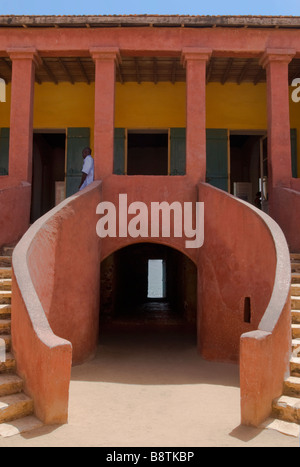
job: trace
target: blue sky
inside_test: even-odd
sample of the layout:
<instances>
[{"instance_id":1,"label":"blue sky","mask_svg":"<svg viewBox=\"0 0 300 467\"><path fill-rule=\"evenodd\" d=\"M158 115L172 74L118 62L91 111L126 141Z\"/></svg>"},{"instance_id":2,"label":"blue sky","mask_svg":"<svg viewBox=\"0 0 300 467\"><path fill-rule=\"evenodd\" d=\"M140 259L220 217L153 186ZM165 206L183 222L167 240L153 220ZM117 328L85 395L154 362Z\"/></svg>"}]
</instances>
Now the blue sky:
<instances>
[{"instance_id":1,"label":"blue sky","mask_svg":"<svg viewBox=\"0 0 300 467\"><path fill-rule=\"evenodd\" d=\"M0 15L18 14L31 15L88 15L127 14L151 14L210 15L289 15L300 16L300 0L246 0L242 1L232 0L155 0L148 1L142 0L84 0L80 1L70 0L50 0L46 1L36 0L0 0Z\"/></svg>"}]
</instances>

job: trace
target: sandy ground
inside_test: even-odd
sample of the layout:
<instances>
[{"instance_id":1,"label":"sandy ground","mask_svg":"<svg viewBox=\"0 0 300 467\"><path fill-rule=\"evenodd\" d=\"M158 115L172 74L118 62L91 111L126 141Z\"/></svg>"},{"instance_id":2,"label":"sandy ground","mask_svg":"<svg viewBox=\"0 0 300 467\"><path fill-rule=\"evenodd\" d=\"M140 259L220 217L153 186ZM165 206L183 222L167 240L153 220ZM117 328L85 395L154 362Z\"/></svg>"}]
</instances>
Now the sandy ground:
<instances>
[{"instance_id":1,"label":"sandy ground","mask_svg":"<svg viewBox=\"0 0 300 467\"><path fill-rule=\"evenodd\" d=\"M299 440L270 429L257 429L240 426L240 399L238 365L206 362L197 355L194 343L189 335L183 335L174 330L170 333L159 331L153 331L116 332L103 336L95 359L73 368L70 390L69 423L63 426L43 427L27 433L0 440L0 447L170 447L299 447Z\"/></svg>"}]
</instances>

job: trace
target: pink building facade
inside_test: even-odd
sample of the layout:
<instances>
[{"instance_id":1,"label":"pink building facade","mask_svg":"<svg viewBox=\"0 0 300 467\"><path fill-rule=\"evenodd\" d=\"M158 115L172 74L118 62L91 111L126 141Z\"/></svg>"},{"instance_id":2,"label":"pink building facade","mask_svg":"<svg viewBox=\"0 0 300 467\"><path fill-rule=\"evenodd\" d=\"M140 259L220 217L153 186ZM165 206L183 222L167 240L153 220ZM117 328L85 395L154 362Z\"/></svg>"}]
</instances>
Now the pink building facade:
<instances>
[{"instance_id":1,"label":"pink building facade","mask_svg":"<svg viewBox=\"0 0 300 467\"><path fill-rule=\"evenodd\" d=\"M300 252L300 181L292 171L290 105L290 79L300 60L300 18L210 17L121 17L0 17L0 59L7 70L11 88L10 109L8 174L0 177L0 203L1 221L0 246L18 242L13 258L12 340L18 373L24 379L27 392L33 397L37 416L46 423L66 422L68 415L68 394L71 366L85 361L95 353L101 331L101 281L103 270L100 266L111 259L115 268L119 258L112 256L123 250L144 243L168 247L183 255L179 261L173 256L171 262L179 270L190 261L193 272L185 277L178 272L181 291L176 301L190 303L189 284L195 283L195 296L192 301L193 318L189 321L196 327L198 353L209 360L240 363L241 372L241 423L258 426L269 415L273 400L281 394L283 381L288 372L291 345L290 326L290 252ZM51 74L46 62L66 63L68 58L91 62L94 87L93 148L95 167L95 182L83 191L74 193L29 226L32 206L34 111L36 86L43 86L43 73ZM223 66L217 79L221 82L233 72L232 63L237 63L236 76L248 76L254 62L266 85L268 197L268 214L208 181L207 86L213 69ZM169 148L167 173L116 173L116 88L125 72L125 63L130 63L138 77L137 61L150 58L154 64L166 59L175 60L184 72L185 92L185 157L177 160ZM160 235L155 238L120 236L101 238L96 234L97 207L102 201L118 205L120 192L127 195L128 204L138 201L150 208L152 202L204 203L204 242L202 248L188 249L184 237ZM121 287L111 292L114 300L125 290ZM82 298L87 288L93 292L83 302ZM176 162L182 168L172 174L172 166ZM164 71L157 67L158 81ZM246 313L247 303L251 303L251 312ZM117 279L122 282L123 275L118 272ZM76 84L77 74L70 72Z\"/></svg>"}]
</instances>

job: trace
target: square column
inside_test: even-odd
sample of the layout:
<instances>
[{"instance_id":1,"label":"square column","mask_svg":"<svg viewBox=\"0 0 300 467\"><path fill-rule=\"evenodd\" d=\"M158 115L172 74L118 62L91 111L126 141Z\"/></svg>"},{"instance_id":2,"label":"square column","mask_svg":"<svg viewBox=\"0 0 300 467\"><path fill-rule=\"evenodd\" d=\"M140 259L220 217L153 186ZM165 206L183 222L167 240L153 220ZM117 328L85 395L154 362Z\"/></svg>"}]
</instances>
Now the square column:
<instances>
[{"instance_id":1,"label":"square column","mask_svg":"<svg viewBox=\"0 0 300 467\"><path fill-rule=\"evenodd\" d=\"M290 113L289 104L289 95L288 66L290 62L295 54L295 50L285 49L266 49L260 61L261 65L266 69L267 77L267 105L268 127L268 170L269 176L268 185L270 194L272 197L272 188L279 186L290 186L292 176L291 161Z\"/></svg>"},{"instance_id":2,"label":"square column","mask_svg":"<svg viewBox=\"0 0 300 467\"><path fill-rule=\"evenodd\" d=\"M113 173L114 137L115 113L115 93L116 71L116 63L120 62L120 54L118 48L111 47L105 48L98 47L89 50L95 63L95 111L94 134L94 149L95 171L95 179L101 179Z\"/></svg>"},{"instance_id":3,"label":"square column","mask_svg":"<svg viewBox=\"0 0 300 467\"><path fill-rule=\"evenodd\" d=\"M33 112L34 96L35 68L38 62L39 58L36 50L32 48L19 48L17 49L11 49L7 51L12 61L11 107L10 126L9 170L9 175L21 181L32 182L32 158L33 136Z\"/></svg>"},{"instance_id":4,"label":"square column","mask_svg":"<svg viewBox=\"0 0 300 467\"><path fill-rule=\"evenodd\" d=\"M206 177L206 66L212 52L210 49L206 49L187 47L182 50L182 62L186 69L186 174L195 179L195 182L201 181L205 181Z\"/></svg>"}]
</instances>

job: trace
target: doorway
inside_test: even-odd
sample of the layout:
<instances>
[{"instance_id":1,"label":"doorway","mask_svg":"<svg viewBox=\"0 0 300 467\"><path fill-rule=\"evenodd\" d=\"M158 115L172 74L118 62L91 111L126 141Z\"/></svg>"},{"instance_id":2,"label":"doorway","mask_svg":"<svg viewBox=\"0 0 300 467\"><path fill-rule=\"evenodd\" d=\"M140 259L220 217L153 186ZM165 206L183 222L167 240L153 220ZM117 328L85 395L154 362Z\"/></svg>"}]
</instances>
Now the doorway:
<instances>
[{"instance_id":1,"label":"doorway","mask_svg":"<svg viewBox=\"0 0 300 467\"><path fill-rule=\"evenodd\" d=\"M33 158L32 181L31 219L31 224L39 218L58 204L65 198L65 164L66 136L65 132L35 132L33 136Z\"/></svg>"},{"instance_id":2,"label":"doorway","mask_svg":"<svg viewBox=\"0 0 300 467\"><path fill-rule=\"evenodd\" d=\"M196 334L197 296L197 269L194 263L182 253L170 247L163 245L151 243L139 243L121 249L111 255L101 263L100 320L100 331L106 324L132 324L161 326L178 325L190 329Z\"/></svg>"},{"instance_id":3,"label":"doorway","mask_svg":"<svg viewBox=\"0 0 300 467\"><path fill-rule=\"evenodd\" d=\"M230 193L245 201L267 212L268 194L267 188L268 178L267 138L265 132L260 131L258 132L230 132Z\"/></svg>"},{"instance_id":4,"label":"doorway","mask_svg":"<svg viewBox=\"0 0 300 467\"><path fill-rule=\"evenodd\" d=\"M168 130L128 130L127 139L127 175L168 175L168 167L169 139Z\"/></svg>"},{"instance_id":5,"label":"doorway","mask_svg":"<svg viewBox=\"0 0 300 467\"><path fill-rule=\"evenodd\" d=\"M147 299L162 299L166 298L166 261L163 259L148 259L148 288Z\"/></svg>"}]
</instances>

